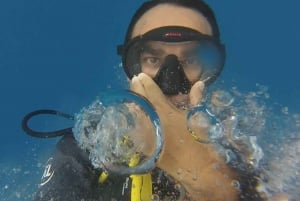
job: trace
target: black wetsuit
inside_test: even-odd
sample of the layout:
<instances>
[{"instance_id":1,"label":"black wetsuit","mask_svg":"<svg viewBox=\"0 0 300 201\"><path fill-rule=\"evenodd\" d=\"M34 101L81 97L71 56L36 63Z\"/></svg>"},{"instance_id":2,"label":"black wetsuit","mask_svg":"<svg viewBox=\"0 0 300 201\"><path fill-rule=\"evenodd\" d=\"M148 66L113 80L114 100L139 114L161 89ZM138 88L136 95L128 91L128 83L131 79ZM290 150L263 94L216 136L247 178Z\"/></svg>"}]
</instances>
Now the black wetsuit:
<instances>
[{"instance_id":1,"label":"black wetsuit","mask_svg":"<svg viewBox=\"0 0 300 201\"><path fill-rule=\"evenodd\" d=\"M55 151L52 156L47 162L39 188L34 201L48 201L52 199L56 201L82 201L80 200L88 201L101 200L105 201L115 197L118 200L126 200L116 197L122 192L123 178L118 177L114 179L111 178L105 185L98 182L98 178L101 172L94 169L88 159L88 153L84 152L78 147L74 138L72 135L66 135L58 143Z\"/></svg>"},{"instance_id":2,"label":"black wetsuit","mask_svg":"<svg viewBox=\"0 0 300 201\"><path fill-rule=\"evenodd\" d=\"M129 177L123 177L115 175L109 175L108 179L103 183L99 183L98 180L99 176L102 172L93 168L89 160L87 151L86 153L78 147L76 141L72 135L65 135L58 143L55 151L48 161L46 165L40 185L35 197L35 201L130 201L130 188L131 186ZM180 196L180 191L174 187L176 183L169 178L160 170L155 169L152 178L154 195L155 194L160 197L160 200L177 200ZM244 186L243 192L240 196L240 200L251 201L259 201L261 200L251 187Z\"/></svg>"},{"instance_id":3,"label":"black wetsuit","mask_svg":"<svg viewBox=\"0 0 300 201\"><path fill-rule=\"evenodd\" d=\"M76 141L72 135L65 135L58 143L55 151L47 162L40 185L35 197L35 201L97 201L130 201L130 196L131 180L129 177L116 175L109 175L107 180L103 183L98 182L99 177L102 172L93 168L88 157L88 153L81 150L77 145ZM176 200L179 196L179 192L174 188L175 184L163 174L161 170L155 170L152 176L155 180L151 180L154 184L153 189L161 198L168 197L168 200Z\"/></svg>"}]
</instances>

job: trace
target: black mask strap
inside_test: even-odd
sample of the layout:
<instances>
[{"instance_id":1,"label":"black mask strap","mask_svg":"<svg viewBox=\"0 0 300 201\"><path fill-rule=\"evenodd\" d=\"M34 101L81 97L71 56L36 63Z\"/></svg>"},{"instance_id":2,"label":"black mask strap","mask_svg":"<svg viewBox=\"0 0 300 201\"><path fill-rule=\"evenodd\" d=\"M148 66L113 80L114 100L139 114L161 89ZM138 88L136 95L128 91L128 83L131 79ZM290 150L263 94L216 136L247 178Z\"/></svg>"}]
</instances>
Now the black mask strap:
<instances>
[{"instance_id":1,"label":"black mask strap","mask_svg":"<svg viewBox=\"0 0 300 201\"><path fill-rule=\"evenodd\" d=\"M158 85L161 89L164 94L169 95L176 95L180 93L185 94L189 93L189 92L191 88L191 84L189 80L187 78L182 67L182 66L178 60L177 56L173 55L167 55L157 74L154 78L154 80Z\"/></svg>"}]
</instances>

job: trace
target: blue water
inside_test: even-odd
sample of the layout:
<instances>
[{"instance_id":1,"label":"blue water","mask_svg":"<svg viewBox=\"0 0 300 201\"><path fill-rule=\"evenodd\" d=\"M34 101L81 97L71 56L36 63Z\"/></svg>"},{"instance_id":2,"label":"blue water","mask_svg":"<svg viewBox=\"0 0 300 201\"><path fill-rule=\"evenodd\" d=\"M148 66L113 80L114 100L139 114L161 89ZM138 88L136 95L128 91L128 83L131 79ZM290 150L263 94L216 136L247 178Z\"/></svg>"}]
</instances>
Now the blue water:
<instances>
[{"instance_id":1,"label":"blue water","mask_svg":"<svg viewBox=\"0 0 300 201\"><path fill-rule=\"evenodd\" d=\"M0 0L0 90L1 94L0 103L1 118L0 175L0 196L2 200L15 201L30 200L30 196L36 187L41 174L43 164L53 149L56 140L40 140L25 135L20 126L23 115L35 109L45 108L56 109L72 114L79 111L81 107L91 102L102 90L111 88L115 89L125 87L124 75L119 67L120 59L116 54L116 45L121 44L128 23L133 12L142 1L138 0L124 1L103 1L89 0L83 1L47 0ZM233 85L241 91L246 91L256 90L257 83L268 87L269 98L268 103L277 110L287 107L290 114L300 112L300 84L299 80L300 70L299 52L300 42L300 17L298 1L263 1L259 0L249 1L235 1L231 0L224 2L217 0L207 0L215 11L221 28L222 39L226 45L228 58L224 72L220 79L225 80L229 87ZM45 120L33 123L39 129L53 129L63 127L67 122Z\"/></svg>"}]
</instances>

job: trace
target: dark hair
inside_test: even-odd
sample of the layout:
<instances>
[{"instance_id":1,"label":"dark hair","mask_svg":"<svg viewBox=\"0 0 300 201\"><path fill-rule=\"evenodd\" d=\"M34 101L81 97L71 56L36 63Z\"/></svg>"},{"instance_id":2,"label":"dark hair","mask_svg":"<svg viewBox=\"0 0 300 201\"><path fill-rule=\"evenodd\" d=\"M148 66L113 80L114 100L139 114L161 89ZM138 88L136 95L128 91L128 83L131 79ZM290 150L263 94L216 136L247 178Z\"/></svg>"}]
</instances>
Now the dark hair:
<instances>
[{"instance_id":1,"label":"dark hair","mask_svg":"<svg viewBox=\"0 0 300 201\"><path fill-rule=\"evenodd\" d=\"M126 32L124 44L130 40L133 29L138 20L140 19L143 14L152 8L158 5L162 4L167 3L180 6L183 7L193 9L197 11L203 15L208 21L212 28L212 32L214 37L218 39L220 38L220 34L217 22L214 14L212 10L204 1L200 0L149 0L151 1L147 1L140 6L137 10L133 16Z\"/></svg>"}]
</instances>

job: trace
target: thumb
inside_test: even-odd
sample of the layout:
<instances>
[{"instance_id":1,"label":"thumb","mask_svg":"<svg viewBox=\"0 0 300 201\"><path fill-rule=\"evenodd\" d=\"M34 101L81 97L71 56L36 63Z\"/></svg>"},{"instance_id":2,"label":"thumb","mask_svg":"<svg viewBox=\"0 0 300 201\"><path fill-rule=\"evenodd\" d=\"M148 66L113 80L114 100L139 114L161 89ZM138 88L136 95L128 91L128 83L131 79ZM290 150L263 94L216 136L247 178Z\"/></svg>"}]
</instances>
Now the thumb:
<instances>
[{"instance_id":1,"label":"thumb","mask_svg":"<svg viewBox=\"0 0 300 201\"><path fill-rule=\"evenodd\" d=\"M153 105L157 106L161 106L167 104L168 102L165 96L159 87L153 80L151 77L144 73L140 73L137 77L140 86L138 87L132 87L132 90L138 90L135 92L141 93L139 92L143 93L141 95L145 96ZM142 88L142 90L140 89L138 88Z\"/></svg>"},{"instance_id":2,"label":"thumb","mask_svg":"<svg viewBox=\"0 0 300 201\"><path fill-rule=\"evenodd\" d=\"M130 89L134 92L142 96L146 97L146 92L142 82L141 81L138 77L139 76L134 76L131 81L130 84Z\"/></svg>"},{"instance_id":3,"label":"thumb","mask_svg":"<svg viewBox=\"0 0 300 201\"><path fill-rule=\"evenodd\" d=\"M205 85L204 84L202 81L199 81L195 83L192 87L190 91L189 97L190 101L190 107L193 107L201 103L203 93Z\"/></svg>"}]
</instances>

